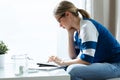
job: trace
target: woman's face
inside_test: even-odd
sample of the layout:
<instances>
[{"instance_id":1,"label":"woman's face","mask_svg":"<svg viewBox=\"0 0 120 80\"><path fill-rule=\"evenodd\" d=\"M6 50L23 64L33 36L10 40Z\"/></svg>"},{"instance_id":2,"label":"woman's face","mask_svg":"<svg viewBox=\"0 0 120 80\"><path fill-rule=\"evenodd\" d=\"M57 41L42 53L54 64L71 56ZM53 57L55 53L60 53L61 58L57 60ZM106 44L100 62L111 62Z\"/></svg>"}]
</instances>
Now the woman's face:
<instances>
[{"instance_id":1,"label":"woman's face","mask_svg":"<svg viewBox=\"0 0 120 80\"><path fill-rule=\"evenodd\" d=\"M69 12L66 12L60 16L57 16L56 18L60 25L60 27L61 27L68 30L72 27L72 20L71 15L73 15Z\"/></svg>"}]
</instances>

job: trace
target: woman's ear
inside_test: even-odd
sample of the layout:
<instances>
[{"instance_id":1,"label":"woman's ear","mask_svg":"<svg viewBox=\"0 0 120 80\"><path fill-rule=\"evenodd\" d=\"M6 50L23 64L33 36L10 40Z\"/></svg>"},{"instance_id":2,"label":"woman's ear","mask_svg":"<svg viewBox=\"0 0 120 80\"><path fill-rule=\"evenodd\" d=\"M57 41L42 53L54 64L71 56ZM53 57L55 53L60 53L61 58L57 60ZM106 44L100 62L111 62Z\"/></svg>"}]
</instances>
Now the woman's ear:
<instances>
[{"instance_id":1,"label":"woman's ear","mask_svg":"<svg viewBox=\"0 0 120 80\"><path fill-rule=\"evenodd\" d=\"M68 12L67 10L65 13L65 16L69 16L70 14L69 10Z\"/></svg>"}]
</instances>

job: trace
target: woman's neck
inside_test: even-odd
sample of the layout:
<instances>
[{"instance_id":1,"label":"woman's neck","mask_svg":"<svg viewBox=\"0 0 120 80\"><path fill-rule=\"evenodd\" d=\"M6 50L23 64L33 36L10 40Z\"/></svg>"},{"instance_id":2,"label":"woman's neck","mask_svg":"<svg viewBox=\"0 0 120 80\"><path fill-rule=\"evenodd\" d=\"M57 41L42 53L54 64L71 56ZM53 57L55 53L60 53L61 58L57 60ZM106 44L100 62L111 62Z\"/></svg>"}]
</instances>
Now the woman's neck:
<instances>
[{"instance_id":1,"label":"woman's neck","mask_svg":"<svg viewBox=\"0 0 120 80\"><path fill-rule=\"evenodd\" d=\"M78 17L77 17L74 22L74 26L77 32L79 33L80 31L80 20L82 20Z\"/></svg>"}]
</instances>

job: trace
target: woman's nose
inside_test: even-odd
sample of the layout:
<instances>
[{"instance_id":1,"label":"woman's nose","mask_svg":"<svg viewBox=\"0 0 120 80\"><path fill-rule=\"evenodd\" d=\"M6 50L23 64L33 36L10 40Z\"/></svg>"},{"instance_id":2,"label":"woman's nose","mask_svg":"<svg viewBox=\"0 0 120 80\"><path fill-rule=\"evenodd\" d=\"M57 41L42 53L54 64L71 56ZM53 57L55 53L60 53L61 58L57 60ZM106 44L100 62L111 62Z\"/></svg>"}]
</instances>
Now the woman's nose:
<instances>
[{"instance_id":1,"label":"woman's nose","mask_svg":"<svg viewBox=\"0 0 120 80\"><path fill-rule=\"evenodd\" d=\"M59 24L61 28L62 26L63 28L62 24Z\"/></svg>"},{"instance_id":2,"label":"woman's nose","mask_svg":"<svg viewBox=\"0 0 120 80\"><path fill-rule=\"evenodd\" d=\"M61 25L59 26L65 29L65 28L62 24L58 24Z\"/></svg>"}]
</instances>

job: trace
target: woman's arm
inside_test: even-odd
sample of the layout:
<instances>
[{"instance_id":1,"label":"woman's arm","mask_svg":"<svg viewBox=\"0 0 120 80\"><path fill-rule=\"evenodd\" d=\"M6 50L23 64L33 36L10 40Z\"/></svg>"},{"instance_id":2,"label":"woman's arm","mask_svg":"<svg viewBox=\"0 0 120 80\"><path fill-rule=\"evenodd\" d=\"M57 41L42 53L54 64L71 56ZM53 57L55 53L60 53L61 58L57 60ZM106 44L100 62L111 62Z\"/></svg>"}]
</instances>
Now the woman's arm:
<instances>
[{"instance_id":1,"label":"woman's arm","mask_svg":"<svg viewBox=\"0 0 120 80\"><path fill-rule=\"evenodd\" d=\"M74 35L75 29L71 29L69 30L68 31L68 45L69 55L71 59L75 59L77 56L75 49L74 41L74 37L73 39Z\"/></svg>"},{"instance_id":2,"label":"woman's arm","mask_svg":"<svg viewBox=\"0 0 120 80\"><path fill-rule=\"evenodd\" d=\"M63 61L61 65L65 65L78 64L82 64L89 65L91 63L81 60L80 58L76 58L76 59L65 61Z\"/></svg>"},{"instance_id":3,"label":"woman's arm","mask_svg":"<svg viewBox=\"0 0 120 80\"><path fill-rule=\"evenodd\" d=\"M62 66L68 66L72 64L82 64L89 65L90 63L82 60L79 58L74 59L70 60L64 61L61 59L55 56L51 56L51 58L50 56L48 62L54 62L59 65Z\"/></svg>"}]
</instances>

